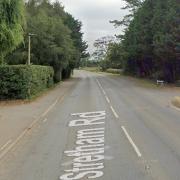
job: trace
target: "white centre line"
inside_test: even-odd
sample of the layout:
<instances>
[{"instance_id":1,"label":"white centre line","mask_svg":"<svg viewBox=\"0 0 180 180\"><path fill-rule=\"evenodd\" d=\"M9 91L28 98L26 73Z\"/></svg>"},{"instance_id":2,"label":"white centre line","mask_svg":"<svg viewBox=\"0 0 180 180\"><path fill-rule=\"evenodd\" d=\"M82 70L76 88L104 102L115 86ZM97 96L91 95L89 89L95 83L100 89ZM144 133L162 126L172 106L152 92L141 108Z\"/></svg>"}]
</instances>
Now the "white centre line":
<instances>
[{"instance_id":1,"label":"white centre line","mask_svg":"<svg viewBox=\"0 0 180 180\"><path fill-rule=\"evenodd\" d=\"M106 95L106 99L109 104L110 104L110 101L108 97Z\"/></svg>"},{"instance_id":2,"label":"white centre line","mask_svg":"<svg viewBox=\"0 0 180 180\"><path fill-rule=\"evenodd\" d=\"M106 93L99 81L99 80L96 79L97 82L104 95L106 96Z\"/></svg>"},{"instance_id":3,"label":"white centre line","mask_svg":"<svg viewBox=\"0 0 180 180\"><path fill-rule=\"evenodd\" d=\"M12 141L11 138L9 141L0 148L1 151L5 149Z\"/></svg>"},{"instance_id":4,"label":"white centre line","mask_svg":"<svg viewBox=\"0 0 180 180\"><path fill-rule=\"evenodd\" d=\"M127 138L132 146L136 153L139 158L142 157L142 154L141 154L139 149L133 141L129 134L128 133L125 127L123 126L121 127Z\"/></svg>"},{"instance_id":5,"label":"white centre line","mask_svg":"<svg viewBox=\"0 0 180 180\"><path fill-rule=\"evenodd\" d=\"M115 110L111 105L110 107L115 117L118 119L119 117Z\"/></svg>"},{"instance_id":6,"label":"white centre line","mask_svg":"<svg viewBox=\"0 0 180 180\"><path fill-rule=\"evenodd\" d=\"M103 94L106 96L106 91L105 93L104 89L102 89Z\"/></svg>"}]
</instances>

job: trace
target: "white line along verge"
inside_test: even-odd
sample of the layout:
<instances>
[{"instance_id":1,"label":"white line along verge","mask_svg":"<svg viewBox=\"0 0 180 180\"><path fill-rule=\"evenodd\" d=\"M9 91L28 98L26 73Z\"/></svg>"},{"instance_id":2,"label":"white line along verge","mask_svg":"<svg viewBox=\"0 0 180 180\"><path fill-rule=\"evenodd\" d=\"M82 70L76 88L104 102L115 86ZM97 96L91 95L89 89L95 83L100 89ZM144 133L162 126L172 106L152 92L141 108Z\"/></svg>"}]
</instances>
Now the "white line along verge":
<instances>
[{"instance_id":1,"label":"white line along verge","mask_svg":"<svg viewBox=\"0 0 180 180\"><path fill-rule=\"evenodd\" d=\"M43 117L47 115L54 107L58 102L59 98L57 98L54 103L50 106L49 107L41 116Z\"/></svg>"},{"instance_id":2,"label":"white line along verge","mask_svg":"<svg viewBox=\"0 0 180 180\"><path fill-rule=\"evenodd\" d=\"M128 133L125 127L123 126L121 127L127 138L132 146L136 153L139 158L142 157L142 154L141 154L139 149L133 141L129 134Z\"/></svg>"},{"instance_id":3,"label":"white line along verge","mask_svg":"<svg viewBox=\"0 0 180 180\"><path fill-rule=\"evenodd\" d=\"M11 145L7 147L0 155L0 160L14 147L25 134L27 133L28 129L26 129L19 135L21 136L17 136L19 137L11 144L9 144Z\"/></svg>"},{"instance_id":4,"label":"white line along verge","mask_svg":"<svg viewBox=\"0 0 180 180\"><path fill-rule=\"evenodd\" d=\"M39 121L40 121L42 117L46 116L49 112L49 111L53 109L53 108L57 103L62 101L64 98L66 94L65 92L64 95L59 97L59 98L56 99L54 103L50 105L46 111L33 121L30 125L31 126L29 126L18 136L16 140L15 140L11 143L10 141L8 144L9 146L7 147L6 143L4 146L6 145L6 147L4 147L2 153L0 153L0 160L16 145L25 135L29 130L30 129Z\"/></svg>"},{"instance_id":5,"label":"white line along verge","mask_svg":"<svg viewBox=\"0 0 180 180\"><path fill-rule=\"evenodd\" d=\"M118 119L119 117L115 110L111 105L110 107L115 117Z\"/></svg>"},{"instance_id":6,"label":"white line along verge","mask_svg":"<svg viewBox=\"0 0 180 180\"><path fill-rule=\"evenodd\" d=\"M48 119L46 117L43 121L43 123L46 123Z\"/></svg>"},{"instance_id":7,"label":"white line along verge","mask_svg":"<svg viewBox=\"0 0 180 180\"><path fill-rule=\"evenodd\" d=\"M6 142L0 149L0 151L4 150L12 141L11 138L8 142L7 140L7 144Z\"/></svg>"},{"instance_id":8,"label":"white line along verge","mask_svg":"<svg viewBox=\"0 0 180 180\"><path fill-rule=\"evenodd\" d=\"M71 169L65 170L63 175L59 177L62 180L66 180L85 179L83 178L91 179L95 179L103 176L104 174L103 170L104 168L104 162L105 156L104 158L105 146L105 127L104 127L106 115L105 111L98 111L96 112L92 112L76 113L71 115L73 116L77 116L77 119L69 122L69 127L74 128L85 127L82 129L77 131L76 138L76 147L72 149L74 150L63 151L66 156L66 157L73 158L72 163Z\"/></svg>"}]
</instances>

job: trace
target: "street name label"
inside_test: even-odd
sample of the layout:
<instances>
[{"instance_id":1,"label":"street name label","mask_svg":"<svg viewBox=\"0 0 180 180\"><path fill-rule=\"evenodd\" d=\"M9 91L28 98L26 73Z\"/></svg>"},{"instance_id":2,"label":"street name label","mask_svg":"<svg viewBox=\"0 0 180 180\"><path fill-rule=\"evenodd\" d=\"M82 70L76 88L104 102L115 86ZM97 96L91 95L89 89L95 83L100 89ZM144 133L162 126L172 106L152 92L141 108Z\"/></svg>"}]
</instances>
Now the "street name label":
<instances>
[{"instance_id":1,"label":"street name label","mask_svg":"<svg viewBox=\"0 0 180 180\"><path fill-rule=\"evenodd\" d=\"M77 119L69 122L69 127L73 128L74 127L82 127L82 129L77 131L76 145L78 145L72 150L68 150L63 152L68 157L72 157L73 164L73 168L68 170L64 170L65 173L61 176L60 175L60 180L76 180L86 178L90 179L94 179L102 177L104 174L103 170L104 168L104 163L105 141L105 127L104 127L106 116L106 112L104 111L98 111L94 112L90 112L78 113L72 114L73 117L77 117Z\"/></svg>"}]
</instances>

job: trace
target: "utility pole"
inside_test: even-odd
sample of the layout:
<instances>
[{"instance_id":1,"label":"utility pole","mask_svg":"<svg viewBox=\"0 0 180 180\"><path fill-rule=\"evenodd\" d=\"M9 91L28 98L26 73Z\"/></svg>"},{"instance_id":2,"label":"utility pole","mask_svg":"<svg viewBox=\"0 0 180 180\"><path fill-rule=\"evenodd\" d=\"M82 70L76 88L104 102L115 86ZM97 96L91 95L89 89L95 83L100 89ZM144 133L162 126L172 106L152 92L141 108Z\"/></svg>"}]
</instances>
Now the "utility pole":
<instances>
[{"instance_id":1,"label":"utility pole","mask_svg":"<svg viewBox=\"0 0 180 180\"><path fill-rule=\"evenodd\" d=\"M31 36L35 36L36 34L29 33L28 36L28 63L26 64L30 65L31 63Z\"/></svg>"}]
</instances>

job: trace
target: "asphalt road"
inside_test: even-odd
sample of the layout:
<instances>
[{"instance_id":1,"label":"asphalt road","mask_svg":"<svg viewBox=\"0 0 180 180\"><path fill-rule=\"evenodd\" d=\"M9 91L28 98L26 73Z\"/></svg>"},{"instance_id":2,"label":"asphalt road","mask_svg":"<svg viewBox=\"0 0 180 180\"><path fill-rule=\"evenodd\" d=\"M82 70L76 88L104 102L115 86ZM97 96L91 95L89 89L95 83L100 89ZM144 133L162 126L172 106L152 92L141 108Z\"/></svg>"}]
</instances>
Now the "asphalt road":
<instances>
[{"instance_id":1,"label":"asphalt road","mask_svg":"<svg viewBox=\"0 0 180 180\"><path fill-rule=\"evenodd\" d=\"M76 71L74 77L75 82L66 95L63 100L58 102L43 118L38 121L34 127L27 132L24 136L0 161L0 180L69 180L80 179L84 180L89 179L112 180L180 180L180 112L170 106L169 99L178 92L173 92L164 90L147 88L139 86L134 82L125 77L103 75L84 71Z\"/></svg>"}]
</instances>

